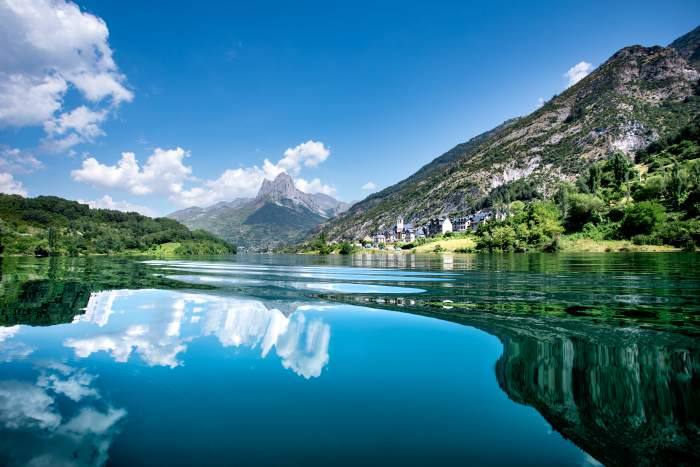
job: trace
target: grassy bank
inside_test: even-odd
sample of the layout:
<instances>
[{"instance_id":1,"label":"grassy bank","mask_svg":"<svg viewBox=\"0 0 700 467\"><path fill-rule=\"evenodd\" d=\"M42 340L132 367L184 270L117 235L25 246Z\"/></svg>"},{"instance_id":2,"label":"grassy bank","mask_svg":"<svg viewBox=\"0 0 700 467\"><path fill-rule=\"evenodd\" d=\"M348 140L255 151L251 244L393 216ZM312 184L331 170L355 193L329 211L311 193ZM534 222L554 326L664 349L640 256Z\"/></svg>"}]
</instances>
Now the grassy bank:
<instances>
[{"instance_id":1,"label":"grassy bank","mask_svg":"<svg viewBox=\"0 0 700 467\"><path fill-rule=\"evenodd\" d=\"M562 237L560 244L560 251L565 252L659 252L673 252L680 251L682 249L668 245L637 245L628 240L596 240L585 238L572 238Z\"/></svg>"}]
</instances>

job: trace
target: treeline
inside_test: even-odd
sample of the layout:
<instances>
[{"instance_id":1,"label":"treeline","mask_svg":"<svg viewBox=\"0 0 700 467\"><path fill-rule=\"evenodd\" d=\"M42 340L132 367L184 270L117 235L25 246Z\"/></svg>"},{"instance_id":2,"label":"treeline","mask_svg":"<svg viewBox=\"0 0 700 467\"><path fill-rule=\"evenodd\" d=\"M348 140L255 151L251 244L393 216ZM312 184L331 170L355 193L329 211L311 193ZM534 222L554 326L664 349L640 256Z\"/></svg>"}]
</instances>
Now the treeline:
<instances>
[{"instance_id":1,"label":"treeline","mask_svg":"<svg viewBox=\"0 0 700 467\"><path fill-rule=\"evenodd\" d=\"M482 202L486 206L509 205L510 215L505 221L488 223L481 226L477 233L477 244L480 249L508 251L526 251L530 249L557 250L561 233L573 238L586 238L594 240L609 240L630 239L634 244L669 245L694 251L700 243L700 121L696 121L672 137L657 141L639 155L636 166L622 152L615 152L606 160L597 162L574 183L561 184L552 200L544 200L542 194L537 192L531 181L520 181L494 189Z\"/></svg>"},{"instance_id":2,"label":"treeline","mask_svg":"<svg viewBox=\"0 0 700 467\"><path fill-rule=\"evenodd\" d=\"M34 198L26 198L16 195L0 194L0 253L8 255L61 256L74 256L96 254L130 254L154 252L164 244L173 244L172 252L179 255L198 254L198 255L235 253L235 247L203 230L190 231L187 227L174 220L166 218L150 218L137 213L100 209L91 209L87 205L53 196L41 196Z\"/></svg>"}]
</instances>

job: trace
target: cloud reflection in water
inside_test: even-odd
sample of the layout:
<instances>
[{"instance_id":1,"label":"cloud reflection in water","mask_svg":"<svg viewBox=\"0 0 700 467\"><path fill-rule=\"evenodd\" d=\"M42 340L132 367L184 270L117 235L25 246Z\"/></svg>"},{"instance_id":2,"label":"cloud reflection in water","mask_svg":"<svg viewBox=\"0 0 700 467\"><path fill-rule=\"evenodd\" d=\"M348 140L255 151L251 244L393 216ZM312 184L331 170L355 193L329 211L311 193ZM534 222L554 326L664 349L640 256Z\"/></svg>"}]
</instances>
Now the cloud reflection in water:
<instances>
[{"instance_id":1,"label":"cloud reflection in water","mask_svg":"<svg viewBox=\"0 0 700 467\"><path fill-rule=\"evenodd\" d=\"M204 336L215 336L224 347L259 348L263 359L274 348L284 367L305 378L319 377L329 358L330 327L319 318L310 318L298 308L287 316L276 308L268 308L262 301L240 298L193 294L162 294L152 291L107 291L92 294L85 315L76 317L75 322L97 324L100 333L86 337L65 339L64 346L72 348L78 358L85 358L97 352L108 352L116 362L127 362L135 352L148 366L163 366L174 368L182 364L181 354L186 351L189 342ZM154 302L143 304L139 307L148 310L135 313L125 313L120 309L121 299L128 296L136 299L153 297Z\"/></svg>"}]
</instances>

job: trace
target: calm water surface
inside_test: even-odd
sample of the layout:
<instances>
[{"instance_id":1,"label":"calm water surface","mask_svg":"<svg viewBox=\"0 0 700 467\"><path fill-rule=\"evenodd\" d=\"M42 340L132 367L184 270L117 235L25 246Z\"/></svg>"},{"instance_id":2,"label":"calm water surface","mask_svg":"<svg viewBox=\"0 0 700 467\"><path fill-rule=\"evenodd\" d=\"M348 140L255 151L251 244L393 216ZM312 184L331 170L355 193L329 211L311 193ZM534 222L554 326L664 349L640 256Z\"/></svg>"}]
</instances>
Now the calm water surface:
<instances>
[{"instance_id":1,"label":"calm water surface","mask_svg":"<svg viewBox=\"0 0 700 467\"><path fill-rule=\"evenodd\" d=\"M299 256L245 256L194 260L72 259L4 259L0 286L0 465L700 465L700 254L530 255L365 256L326 258Z\"/></svg>"}]
</instances>

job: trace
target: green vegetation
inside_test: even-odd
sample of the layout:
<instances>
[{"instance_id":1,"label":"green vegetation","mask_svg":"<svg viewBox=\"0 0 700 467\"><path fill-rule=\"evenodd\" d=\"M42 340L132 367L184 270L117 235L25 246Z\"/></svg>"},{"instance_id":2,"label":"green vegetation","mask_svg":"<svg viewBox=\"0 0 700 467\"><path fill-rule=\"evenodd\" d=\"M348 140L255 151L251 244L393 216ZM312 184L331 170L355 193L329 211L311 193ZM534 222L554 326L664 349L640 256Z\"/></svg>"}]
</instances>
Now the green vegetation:
<instances>
[{"instance_id":1,"label":"green vegetation","mask_svg":"<svg viewBox=\"0 0 700 467\"><path fill-rule=\"evenodd\" d=\"M24 198L20 196L0 194L0 251L4 255L57 256L146 254L167 255L214 255L235 253L235 247L202 230L191 231L175 220L164 218L153 219L133 212L127 213L111 210L91 209L86 205L52 196L42 196L35 198Z\"/></svg>"},{"instance_id":2,"label":"green vegetation","mask_svg":"<svg viewBox=\"0 0 700 467\"><path fill-rule=\"evenodd\" d=\"M639 185L630 162L621 154L612 162L610 175L603 174L601 164L588 173L591 162L600 158L614 142L623 142L632 137L642 145L659 135L664 138L677 132L700 116L700 97L695 79L683 71L689 65L678 58L678 52L672 48L635 46L620 50L583 80L551 99L530 115L508 121L495 128L453 148L423 167L411 176L368 197L352 206L349 211L323 224L322 229L333 239L364 236L392 224L399 214L419 226L440 213L459 214L489 206L498 207L517 200L530 201L555 193L563 175L569 179L582 176L586 189L579 192L596 196L604 202L608 201L599 191L604 189L608 177L624 185L618 192L622 197ZM683 197L684 173L681 169L674 184L677 200ZM500 182L506 172L517 179L492 190L493 184ZM562 222L568 222L567 213L560 207ZM567 226L568 231L579 231L587 221L573 229ZM658 153L666 139L649 154ZM650 183L648 187L652 192L658 185ZM697 34L688 42L695 44Z\"/></svg>"},{"instance_id":3,"label":"green vegetation","mask_svg":"<svg viewBox=\"0 0 700 467\"><path fill-rule=\"evenodd\" d=\"M479 226L477 245L478 249L493 251L527 251L532 249L539 250L557 250L558 237L564 230L561 224L561 216L558 208L555 203L547 201L536 201L526 204L521 201L516 201L510 204L510 215L505 220L498 222L488 222Z\"/></svg>"},{"instance_id":4,"label":"green vegetation","mask_svg":"<svg viewBox=\"0 0 700 467\"><path fill-rule=\"evenodd\" d=\"M503 185L491 191L482 201L481 206L501 206L509 204L509 217L503 221L482 224L477 233L477 249L491 251L555 251L561 249L593 251L664 251L663 246L694 250L700 242L700 131L699 119L674 136L655 143L640 155L640 164L635 166L622 152L613 152L607 160L594 163L574 184L562 184L551 201L544 201L531 182L518 181Z\"/></svg>"},{"instance_id":5,"label":"green vegetation","mask_svg":"<svg viewBox=\"0 0 700 467\"><path fill-rule=\"evenodd\" d=\"M12 326L18 324L37 326L49 325L72 322L74 316L84 313L92 293L108 290L125 289L152 289L175 290L188 289L211 290L212 286L200 284L188 284L167 278L167 272L125 257L102 257L90 256L77 258L52 256L48 258L36 258L20 257L0 258L0 326Z\"/></svg>"}]
</instances>

